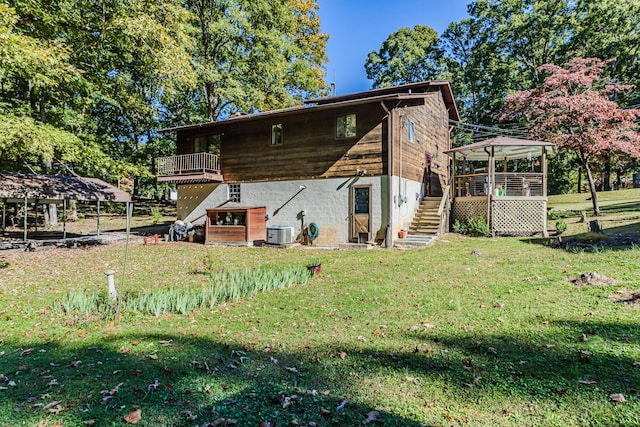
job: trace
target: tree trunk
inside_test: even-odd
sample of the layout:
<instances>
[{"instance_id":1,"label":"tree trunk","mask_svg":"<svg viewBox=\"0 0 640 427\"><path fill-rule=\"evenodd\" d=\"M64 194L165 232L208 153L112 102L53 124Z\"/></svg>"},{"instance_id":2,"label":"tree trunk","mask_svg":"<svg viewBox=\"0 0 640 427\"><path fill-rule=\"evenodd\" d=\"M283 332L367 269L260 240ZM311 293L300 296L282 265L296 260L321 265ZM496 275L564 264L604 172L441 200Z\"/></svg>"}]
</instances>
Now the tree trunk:
<instances>
[{"instance_id":1,"label":"tree trunk","mask_svg":"<svg viewBox=\"0 0 640 427\"><path fill-rule=\"evenodd\" d=\"M578 169L578 173L577 192L580 194L582 191L582 168L580 168Z\"/></svg>"},{"instance_id":2,"label":"tree trunk","mask_svg":"<svg viewBox=\"0 0 640 427\"><path fill-rule=\"evenodd\" d=\"M603 190L606 191L611 191L611 179L610 181L611 173L611 163L610 159L606 159L605 161L605 165L603 177Z\"/></svg>"},{"instance_id":3,"label":"tree trunk","mask_svg":"<svg viewBox=\"0 0 640 427\"><path fill-rule=\"evenodd\" d=\"M586 160L582 162L585 170L590 190L592 203L593 206L594 216L599 217L600 213L596 190L595 185L591 171L589 166Z\"/></svg>"},{"instance_id":4,"label":"tree trunk","mask_svg":"<svg viewBox=\"0 0 640 427\"><path fill-rule=\"evenodd\" d=\"M49 224L52 228L58 226L57 209L57 205L54 203L50 203L52 204L44 205L48 207L48 214Z\"/></svg>"},{"instance_id":5,"label":"tree trunk","mask_svg":"<svg viewBox=\"0 0 640 427\"><path fill-rule=\"evenodd\" d=\"M67 214L67 221L71 222L78 221L77 201L75 200L70 200L70 203Z\"/></svg>"}]
</instances>

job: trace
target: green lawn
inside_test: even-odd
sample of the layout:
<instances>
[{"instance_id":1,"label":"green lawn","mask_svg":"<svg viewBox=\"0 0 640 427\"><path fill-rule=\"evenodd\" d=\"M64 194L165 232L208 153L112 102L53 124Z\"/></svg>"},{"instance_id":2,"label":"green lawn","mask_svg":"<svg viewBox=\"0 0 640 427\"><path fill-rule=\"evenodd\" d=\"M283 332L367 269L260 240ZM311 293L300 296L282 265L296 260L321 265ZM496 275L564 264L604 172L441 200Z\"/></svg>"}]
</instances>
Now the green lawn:
<instances>
[{"instance_id":1,"label":"green lawn","mask_svg":"<svg viewBox=\"0 0 640 427\"><path fill-rule=\"evenodd\" d=\"M119 288L125 245L121 244L94 248L6 254L0 258L0 388L0 426L125 426L124 415L141 410L140 426L174 426L232 425L259 426L261 422L275 422L277 426L360 426L368 416L379 419L370 425L401 426L530 426L640 426L640 306L613 302L606 297L620 290L639 288L640 248L592 252L551 249L539 240L513 238L477 239L450 234L428 249L348 251L314 249L232 248L176 243L147 247L137 243L130 244L124 287L130 291L152 288L208 285L205 264L216 270L268 265L306 264L312 258L322 259L322 275L300 286L259 294L209 309L196 310L187 315L165 314L157 317L125 312L119 322L103 315L63 314L55 303L70 291L97 289L106 292L105 269L115 269ZM596 272L617 281L609 285L579 287L568 281L585 272ZM626 402L613 404L611 394L623 394ZM632 225L633 210L620 213Z\"/></svg>"}]
</instances>

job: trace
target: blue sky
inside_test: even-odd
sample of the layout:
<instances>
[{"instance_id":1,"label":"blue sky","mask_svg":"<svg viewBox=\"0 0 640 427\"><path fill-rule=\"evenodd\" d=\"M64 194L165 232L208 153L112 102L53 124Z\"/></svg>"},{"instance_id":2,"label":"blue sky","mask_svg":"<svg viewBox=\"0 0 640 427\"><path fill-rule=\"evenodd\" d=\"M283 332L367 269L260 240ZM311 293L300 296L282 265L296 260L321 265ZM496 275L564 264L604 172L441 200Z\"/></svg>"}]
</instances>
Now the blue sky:
<instances>
[{"instance_id":1,"label":"blue sky","mask_svg":"<svg viewBox=\"0 0 640 427\"><path fill-rule=\"evenodd\" d=\"M459 21L467 16L467 5L472 0L405 0L401 1L387 0L317 0L320 7L319 12L322 32L330 34L327 46L328 63L326 80L328 84L333 81L335 72L337 91L338 95L364 91L371 88L371 83L366 77L364 66L369 51L378 51L386 38L392 33L403 27L412 28L416 25L427 25L441 34L452 21Z\"/></svg>"}]
</instances>

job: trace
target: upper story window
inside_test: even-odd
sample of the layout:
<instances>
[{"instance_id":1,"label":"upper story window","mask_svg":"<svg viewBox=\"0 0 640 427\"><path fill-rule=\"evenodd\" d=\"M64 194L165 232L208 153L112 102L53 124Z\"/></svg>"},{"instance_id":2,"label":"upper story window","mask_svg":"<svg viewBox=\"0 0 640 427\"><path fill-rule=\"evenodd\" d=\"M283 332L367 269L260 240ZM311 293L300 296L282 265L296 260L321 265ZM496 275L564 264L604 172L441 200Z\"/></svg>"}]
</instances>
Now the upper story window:
<instances>
[{"instance_id":1,"label":"upper story window","mask_svg":"<svg viewBox=\"0 0 640 427\"><path fill-rule=\"evenodd\" d=\"M336 119L336 139L355 137L356 135L356 114L347 114L349 115L338 116Z\"/></svg>"},{"instance_id":2,"label":"upper story window","mask_svg":"<svg viewBox=\"0 0 640 427\"><path fill-rule=\"evenodd\" d=\"M406 140L410 142L414 142L415 140L415 127L414 122L409 119L407 119L406 124Z\"/></svg>"},{"instance_id":3,"label":"upper story window","mask_svg":"<svg viewBox=\"0 0 640 427\"><path fill-rule=\"evenodd\" d=\"M277 145L281 145L283 141L283 128L282 124L274 124L271 128L271 145L273 146Z\"/></svg>"},{"instance_id":4,"label":"upper story window","mask_svg":"<svg viewBox=\"0 0 640 427\"><path fill-rule=\"evenodd\" d=\"M203 153L220 154L221 134L213 134L209 135L197 136L194 138L193 151L195 153Z\"/></svg>"}]
</instances>

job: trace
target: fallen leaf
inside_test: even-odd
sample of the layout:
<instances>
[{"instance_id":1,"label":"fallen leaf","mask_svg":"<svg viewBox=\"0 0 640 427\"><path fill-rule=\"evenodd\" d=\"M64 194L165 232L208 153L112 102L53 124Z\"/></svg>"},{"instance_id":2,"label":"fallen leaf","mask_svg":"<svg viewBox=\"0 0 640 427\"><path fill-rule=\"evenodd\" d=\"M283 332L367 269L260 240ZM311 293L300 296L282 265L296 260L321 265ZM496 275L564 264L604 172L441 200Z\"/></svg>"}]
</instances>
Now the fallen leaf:
<instances>
[{"instance_id":1,"label":"fallen leaf","mask_svg":"<svg viewBox=\"0 0 640 427\"><path fill-rule=\"evenodd\" d=\"M161 339L160 344L165 347L170 346L171 346L171 344L172 340L162 340Z\"/></svg>"},{"instance_id":2,"label":"fallen leaf","mask_svg":"<svg viewBox=\"0 0 640 427\"><path fill-rule=\"evenodd\" d=\"M83 424L90 426L94 425L97 422L93 419L89 420L87 420L83 421Z\"/></svg>"},{"instance_id":3,"label":"fallen leaf","mask_svg":"<svg viewBox=\"0 0 640 427\"><path fill-rule=\"evenodd\" d=\"M497 355L498 353L498 352L495 348L491 347L489 347L486 351L487 354Z\"/></svg>"},{"instance_id":4,"label":"fallen leaf","mask_svg":"<svg viewBox=\"0 0 640 427\"><path fill-rule=\"evenodd\" d=\"M59 405L60 402L61 404L61 401L53 401L55 402L51 402L43 407L44 410L47 410L54 407L54 406Z\"/></svg>"},{"instance_id":5,"label":"fallen leaf","mask_svg":"<svg viewBox=\"0 0 640 427\"><path fill-rule=\"evenodd\" d=\"M131 412L126 415L125 414L124 420L129 424L134 424L138 423L141 419L141 409L137 409L137 410Z\"/></svg>"},{"instance_id":6,"label":"fallen leaf","mask_svg":"<svg viewBox=\"0 0 640 427\"><path fill-rule=\"evenodd\" d=\"M321 407L320 410L321 415L326 416L330 415L331 413L332 412L327 409L323 407Z\"/></svg>"},{"instance_id":7,"label":"fallen leaf","mask_svg":"<svg viewBox=\"0 0 640 427\"><path fill-rule=\"evenodd\" d=\"M338 356L342 359L344 360L347 356L347 353L345 352L339 352Z\"/></svg>"},{"instance_id":8,"label":"fallen leaf","mask_svg":"<svg viewBox=\"0 0 640 427\"><path fill-rule=\"evenodd\" d=\"M30 349L26 349L21 352L21 356L25 356L30 354L36 349L32 348L28 348Z\"/></svg>"},{"instance_id":9,"label":"fallen leaf","mask_svg":"<svg viewBox=\"0 0 640 427\"><path fill-rule=\"evenodd\" d=\"M623 394L611 394L609 397L610 401L613 403L622 403L626 402L626 400Z\"/></svg>"},{"instance_id":10,"label":"fallen leaf","mask_svg":"<svg viewBox=\"0 0 640 427\"><path fill-rule=\"evenodd\" d=\"M150 354L146 357L153 360L157 360L158 358L159 357L155 354Z\"/></svg>"},{"instance_id":11,"label":"fallen leaf","mask_svg":"<svg viewBox=\"0 0 640 427\"><path fill-rule=\"evenodd\" d=\"M596 384L596 381L586 380L579 380L578 382L581 384L587 385Z\"/></svg>"}]
</instances>

